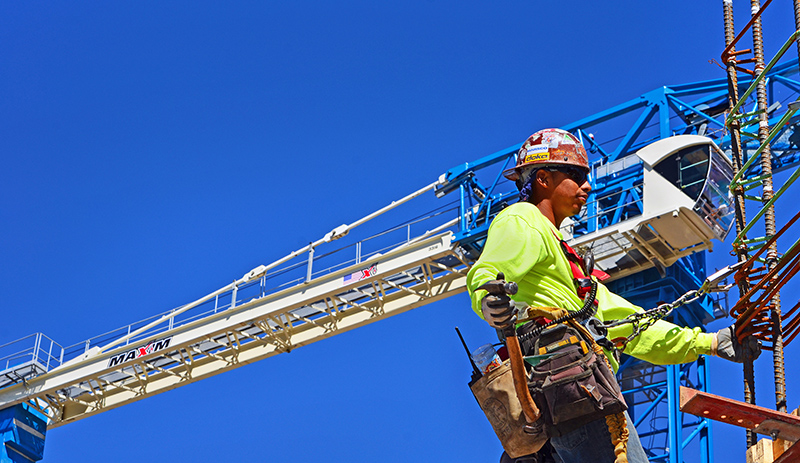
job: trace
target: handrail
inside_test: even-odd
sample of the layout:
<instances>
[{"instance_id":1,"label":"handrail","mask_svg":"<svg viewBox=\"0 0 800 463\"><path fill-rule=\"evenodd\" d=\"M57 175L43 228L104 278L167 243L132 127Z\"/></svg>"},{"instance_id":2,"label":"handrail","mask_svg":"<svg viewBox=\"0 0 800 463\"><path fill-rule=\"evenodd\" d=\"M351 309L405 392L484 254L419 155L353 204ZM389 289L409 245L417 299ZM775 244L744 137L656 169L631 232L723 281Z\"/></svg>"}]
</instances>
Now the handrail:
<instances>
[{"instance_id":1,"label":"handrail","mask_svg":"<svg viewBox=\"0 0 800 463\"><path fill-rule=\"evenodd\" d=\"M167 325L154 330L159 324L174 320L173 328L221 311L229 309L232 303L238 303L241 300L231 301L221 305L209 298L205 303L211 303L215 306L178 321L175 317L180 315L174 308L114 329L93 337L62 348L67 361L87 352L90 346L100 345L110 339L118 341L117 336L124 335L126 344L155 335L168 329ZM381 253L393 248L413 243L453 226L457 223L458 217L447 221L417 236L412 236L408 233L409 237L380 247L365 254L360 254L358 247L362 244L393 232L410 229L410 227L440 216L444 216L458 209L449 204L440 207L395 226L371 235L359 241L314 257L315 261L353 247L357 248L357 260L351 259L339 262L314 272L312 276L328 273L346 265L352 265L377 253ZM262 284L259 295L263 296L268 293L301 283L306 277L301 277L284 281L268 290L262 283L267 279L282 275L306 265L304 260L287 266L276 268L260 277ZM238 295L253 285L258 284L259 279L253 278L248 283L238 286ZM232 294L232 290L218 295L218 301L223 297ZM150 325L149 329L133 328L144 323Z\"/></svg>"},{"instance_id":2,"label":"handrail","mask_svg":"<svg viewBox=\"0 0 800 463\"><path fill-rule=\"evenodd\" d=\"M267 265L262 265L253 269L234 282L209 294L164 315L158 319L100 348L96 353L99 354L107 351L169 319L177 316L217 296L232 290L242 284L264 276L268 270L288 261L307 251L313 250L317 246L340 238L348 234L350 230L438 186L442 182L438 180L430 184L356 221L351 224L339 226L315 242L295 251L284 257Z\"/></svg>"}]
</instances>

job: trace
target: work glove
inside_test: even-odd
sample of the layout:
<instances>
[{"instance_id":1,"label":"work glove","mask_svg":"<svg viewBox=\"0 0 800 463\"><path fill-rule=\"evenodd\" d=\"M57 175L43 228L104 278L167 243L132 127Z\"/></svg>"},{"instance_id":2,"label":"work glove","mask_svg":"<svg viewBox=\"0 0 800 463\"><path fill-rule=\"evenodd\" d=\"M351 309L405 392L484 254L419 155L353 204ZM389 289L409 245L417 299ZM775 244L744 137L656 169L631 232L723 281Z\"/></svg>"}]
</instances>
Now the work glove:
<instances>
[{"instance_id":1,"label":"work glove","mask_svg":"<svg viewBox=\"0 0 800 463\"><path fill-rule=\"evenodd\" d=\"M504 329L516 323L517 308L508 295L504 294L500 295L488 294L481 300L481 308L484 319L493 327L499 329Z\"/></svg>"},{"instance_id":2,"label":"work glove","mask_svg":"<svg viewBox=\"0 0 800 463\"><path fill-rule=\"evenodd\" d=\"M711 354L737 363L743 363L745 348L738 340L735 335L735 327L732 325L715 333L712 342ZM752 360L757 359L761 351L761 342L752 336L748 336L745 340L752 354Z\"/></svg>"}]
</instances>

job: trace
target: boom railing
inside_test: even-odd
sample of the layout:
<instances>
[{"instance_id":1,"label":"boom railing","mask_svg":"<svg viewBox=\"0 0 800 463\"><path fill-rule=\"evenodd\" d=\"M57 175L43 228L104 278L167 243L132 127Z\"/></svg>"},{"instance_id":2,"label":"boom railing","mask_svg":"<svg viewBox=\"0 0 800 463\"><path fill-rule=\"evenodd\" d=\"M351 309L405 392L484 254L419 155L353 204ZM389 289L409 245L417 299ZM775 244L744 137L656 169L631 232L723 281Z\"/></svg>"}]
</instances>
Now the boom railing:
<instances>
[{"instance_id":1,"label":"boom railing","mask_svg":"<svg viewBox=\"0 0 800 463\"><path fill-rule=\"evenodd\" d=\"M0 345L0 371L5 371L17 365L31 361L42 364L46 368L57 366L63 361L62 353L63 349L60 345L42 333L35 333L2 345Z\"/></svg>"},{"instance_id":2,"label":"boom railing","mask_svg":"<svg viewBox=\"0 0 800 463\"><path fill-rule=\"evenodd\" d=\"M64 360L64 351L63 347L42 333L35 333L0 346L0 388L10 384L30 379L61 365Z\"/></svg>"},{"instance_id":3,"label":"boom railing","mask_svg":"<svg viewBox=\"0 0 800 463\"><path fill-rule=\"evenodd\" d=\"M280 266L274 266L257 277L235 285L229 285L202 299L201 303L174 308L64 347L46 337L41 333L32 334L0 346L0 368L8 368L37 361L42 367L35 373L40 374L71 360L115 346L134 344L165 332L194 322L205 317L233 308L242 303L267 296L287 288L336 271L347 266L359 263L371 257L453 227L457 224L459 210L452 202L356 241L339 247L324 254L317 254L309 252L294 254L292 259L283 259ZM313 247L319 247L322 243L318 243Z\"/></svg>"}]
</instances>

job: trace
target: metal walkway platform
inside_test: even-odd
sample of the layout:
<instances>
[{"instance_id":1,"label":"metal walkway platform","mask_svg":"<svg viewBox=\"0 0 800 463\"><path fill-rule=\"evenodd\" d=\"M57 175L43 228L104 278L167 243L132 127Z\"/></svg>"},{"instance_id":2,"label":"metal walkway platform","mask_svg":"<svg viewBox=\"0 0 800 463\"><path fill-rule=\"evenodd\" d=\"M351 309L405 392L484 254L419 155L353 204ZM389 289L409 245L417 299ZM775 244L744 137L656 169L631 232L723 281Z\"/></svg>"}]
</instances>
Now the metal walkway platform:
<instances>
[{"instance_id":1,"label":"metal walkway platform","mask_svg":"<svg viewBox=\"0 0 800 463\"><path fill-rule=\"evenodd\" d=\"M233 307L170 329L154 328L146 338L102 352L98 346L42 375L0 389L0 409L28 401L50 418L49 429L209 377L222 372L312 343L334 335L464 291L468 264L452 246L452 232L446 232L402 245L395 249L327 275L275 293L238 302ZM165 327L173 326L170 320L164 320Z\"/></svg>"}]
</instances>

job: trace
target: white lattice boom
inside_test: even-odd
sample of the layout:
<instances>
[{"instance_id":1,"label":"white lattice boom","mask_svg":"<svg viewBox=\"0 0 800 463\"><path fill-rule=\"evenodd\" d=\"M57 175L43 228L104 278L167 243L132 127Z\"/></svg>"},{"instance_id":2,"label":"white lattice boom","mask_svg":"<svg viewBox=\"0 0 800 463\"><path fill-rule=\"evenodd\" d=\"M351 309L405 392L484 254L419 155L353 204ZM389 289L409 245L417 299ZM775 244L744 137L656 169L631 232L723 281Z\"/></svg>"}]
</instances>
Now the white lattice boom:
<instances>
[{"instance_id":1,"label":"white lattice boom","mask_svg":"<svg viewBox=\"0 0 800 463\"><path fill-rule=\"evenodd\" d=\"M36 404L50 418L50 429L221 373L225 371L309 344L348 330L445 298L465 290L466 272L469 265L453 248L452 233L447 232L401 246L391 251L317 279L236 306L171 330L161 332L135 345L120 346L109 351L76 359L31 380L0 390L0 409L25 401ZM358 269L373 267L378 271L363 279L347 284L346 277Z\"/></svg>"}]
</instances>

